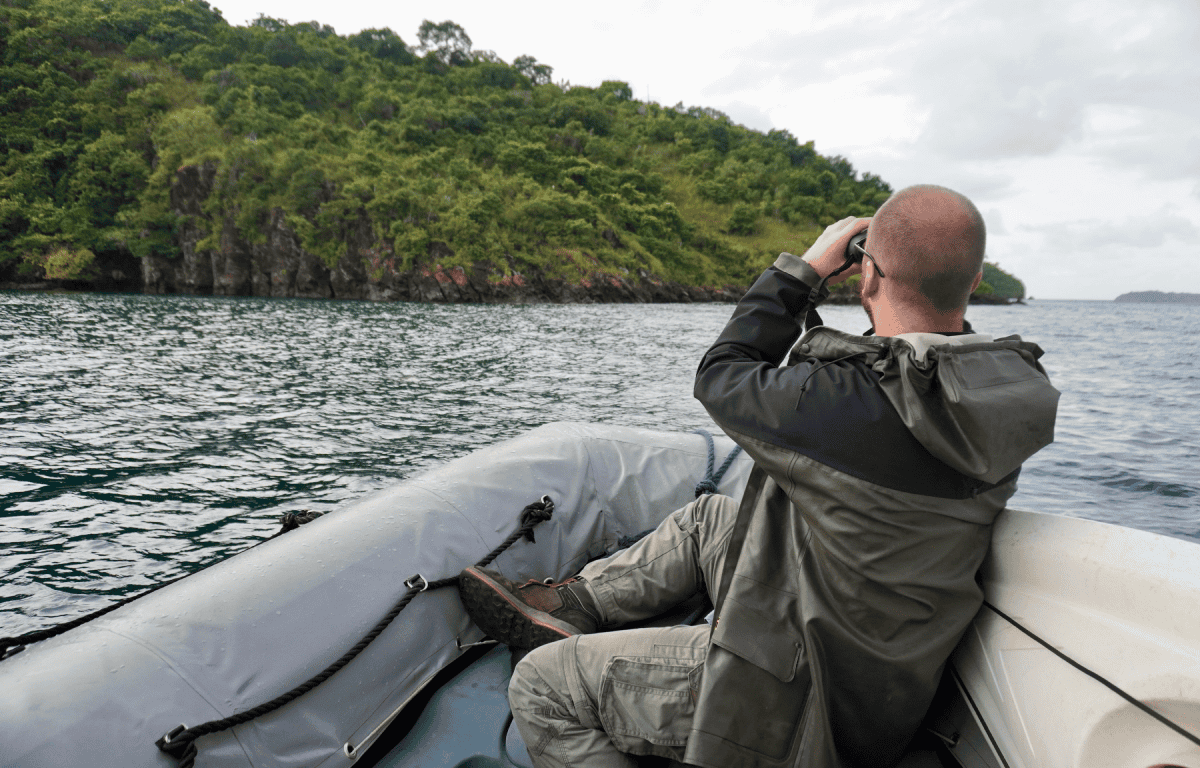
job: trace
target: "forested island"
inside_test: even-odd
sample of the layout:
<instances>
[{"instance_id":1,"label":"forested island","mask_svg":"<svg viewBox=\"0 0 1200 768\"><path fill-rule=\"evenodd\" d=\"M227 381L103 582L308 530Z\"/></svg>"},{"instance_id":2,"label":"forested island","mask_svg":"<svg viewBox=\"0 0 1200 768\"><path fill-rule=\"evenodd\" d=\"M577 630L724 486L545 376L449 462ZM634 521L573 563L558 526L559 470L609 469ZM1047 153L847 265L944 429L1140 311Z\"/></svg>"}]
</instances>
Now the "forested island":
<instances>
[{"instance_id":1,"label":"forested island","mask_svg":"<svg viewBox=\"0 0 1200 768\"><path fill-rule=\"evenodd\" d=\"M509 62L475 46L466 31L452 22L424 22L412 46L386 27L342 36L326 25L261 17L248 27L231 26L203 0L8 0L0 6L0 111L6 152L0 170L0 287L428 301L732 301L783 250L802 252L824 226L844 216L870 216L893 190L882 179L837 156L825 157L787 131L753 132L714 109L636 101L627 82L607 81L593 88L552 81L553 68L526 55ZM1020 281L989 263L976 300L1008 303L1025 296ZM839 287L833 301L856 301L852 283Z\"/></svg>"},{"instance_id":2,"label":"forested island","mask_svg":"<svg viewBox=\"0 0 1200 768\"><path fill-rule=\"evenodd\" d=\"M1151 291L1129 292L1116 297L1115 301L1120 302L1153 303L1193 303L1200 304L1200 294L1193 293L1165 292L1155 290Z\"/></svg>"}]
</instances>

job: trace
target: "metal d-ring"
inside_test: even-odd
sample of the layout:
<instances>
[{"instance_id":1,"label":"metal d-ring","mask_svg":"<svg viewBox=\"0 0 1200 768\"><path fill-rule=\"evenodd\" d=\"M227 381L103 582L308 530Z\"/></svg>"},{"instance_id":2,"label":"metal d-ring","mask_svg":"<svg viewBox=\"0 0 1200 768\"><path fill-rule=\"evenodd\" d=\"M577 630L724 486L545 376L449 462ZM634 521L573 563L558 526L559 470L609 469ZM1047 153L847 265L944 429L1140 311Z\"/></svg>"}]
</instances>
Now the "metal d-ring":
<instances>
[{"instance_id":1,"label":"metal d-ring","mask_svg":"<svg viewBox=\"0 0 1200 768\"><path fill-rule=\"evenodd\" d=\"M418 592L425 592L429 587L429 583L421 574L417 573L403 582L407 589L414 589L417 585L416 583L419 579L421 583L421 587Z\"/></svg>"},{"instance_id":2,"label":"metal d-ring","mask_svg":"<svg viewBox=\"0 0 1200 768\"><path fill-rule=\"evenodd\" d=\"M170 744L174 738L188 729L186 724L181 723L162 737L162 742L165 744Z\"/></svg>"}]
</instances>

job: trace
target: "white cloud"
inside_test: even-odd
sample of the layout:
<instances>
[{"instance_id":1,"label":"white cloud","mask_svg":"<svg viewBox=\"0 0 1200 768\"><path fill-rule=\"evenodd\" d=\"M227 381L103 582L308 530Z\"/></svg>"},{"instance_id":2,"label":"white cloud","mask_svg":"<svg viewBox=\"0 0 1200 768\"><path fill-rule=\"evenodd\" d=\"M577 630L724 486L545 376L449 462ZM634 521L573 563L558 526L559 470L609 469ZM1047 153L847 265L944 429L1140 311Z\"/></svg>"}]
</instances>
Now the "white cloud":
<instances>
[{"instance_id":1,"label":"white cloud","mask_svg":"<svg viewBox=\"0 0 1200 768\"><path fill-rule=\"evenodd\" d=\"M1156 249L1167 243L1190 245L1200 242L1200 229L1190 220L1167 205L1150 216L1128 216L1118 221L1106 217L1021 227L1022 229L1043 235L1046 245L1054 251L1128 252L1132 250Z\"/></svg>"},{"instance_id":2,"label":"white cloud","mask_svg":"<svg viewBox=\"0 0 1200 768\"><path fill-rule=\"evenodd\" d=\"M733 122L765 133L775 127L769 114L758 105L742 101L735 101L716 108L729 116Z\"/></svg>"},{"instance_id":3,"label":"white cloud","mask_svg":"<svg viewBox=\"0 0 1200 768\"><path fill-rule=\"evenodd\" d=\"M1149 178L1160 179L1200 178L1200 132L1197 125L1199 119L1173 111L1134 106L1096 105L1092 111L1086 135L1086 144L1096 156L1115 166L1140 168Z\"/></svg>"},{"instance_id":4,"label":"white cloud","mask_svg":"<svg viewBox=\"0 0 1200 768\"><path fill-rule=\"evenodd\" d=\"M1200 116L1200 103L1185 94L1195 93L1200 72L1195 38L1200 22L1200 6L1185 0L1140 3L1135 6L1114 0L1092 0L1056 3L966 0L951 4L931 2L886 6L873 2L839 3L819 25L793 33L775 32L742 47L729 74L710 85L713 94L758 90L766 78L775 79L774 92L802 92L811 87L843 83L835 98L861 106L868 119L874 119L877 98L905 101L908 121L918 124L911 151L974 160L1043 156L1083 143L1093 108L1137 106L1166 118L1146 125L1142 135L1188 137L1196 131L1178 130L1172 124L1193 127ZM839 121L828 113L804 115L802 102L792 112L793 120L774 119L777 125L802 121L840 128ZM1100 156L1111 148L1113 162L1142 163L1145 159L1127 147L1097 144L1089 149ZM892 123L901 112L892 105L882 118ZM1198 156L1189 143L1179 139L1186 158ZM894 138L898 132L890 126L882 131Z\"/></svg>"},{"instance_id":5,"label":"white cloud","mask_svg":"<svg viewBox=\"0 0 1200 768\"><path fill-rule=\"evenodd\" d=\"M989 237L1002 236L1009 234L1004 222L1004 218L1000 209L996 208L992 208L981 211L984 219Z\"/></svg>"}]
</instances>

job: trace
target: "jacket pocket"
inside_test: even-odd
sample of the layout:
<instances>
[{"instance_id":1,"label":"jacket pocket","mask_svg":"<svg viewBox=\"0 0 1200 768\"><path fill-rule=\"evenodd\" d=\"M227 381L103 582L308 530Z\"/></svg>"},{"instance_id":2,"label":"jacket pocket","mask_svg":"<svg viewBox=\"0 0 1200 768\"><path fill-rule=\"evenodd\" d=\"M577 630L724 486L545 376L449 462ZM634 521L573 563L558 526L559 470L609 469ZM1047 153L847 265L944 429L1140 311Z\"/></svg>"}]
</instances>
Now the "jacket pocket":
<instances>
[{"instance_id":1,"label":"jacket pocket","mask_svg":"<svg viewBox=\"0 0 1200 768\"><path fill-rule=\"evenodd\" d=\"M760 666L720 646L714 646L710 650L704 670L696 728L744 750L776 762L785 760L795 751L812 700L811 681L808 665L802 665L792 679L786 682ZM760 764L754 760L747 759L747 764Z\"/></svg>"},{"instance_id":2,"label":"jacket pocket","mask_svg":"<svg viewBox=\"0 0 1200 768\"><path fill-rule=\"evenodd\" d=\"M727 599L712 636L712 642L766 671L783 682L793 681L804 656L804 645L801 637L786 630L777 619L765 615L731 598Z\"/></svg>"},{"instance_id":3,"label":"jacket pocket","mask_svg":"<svg viewBox=\"0 0 1200 768\"><path fill-rule=\"evenodd\" d=\"M631 754L646 755L651 754L675 758L680 757L690 731L695 707L695 691L698 686L702 663L695 661L617 657L610 661L604 673L599 694L599 716L605 731L619 750Z\"/></svg>"}]
</instances>

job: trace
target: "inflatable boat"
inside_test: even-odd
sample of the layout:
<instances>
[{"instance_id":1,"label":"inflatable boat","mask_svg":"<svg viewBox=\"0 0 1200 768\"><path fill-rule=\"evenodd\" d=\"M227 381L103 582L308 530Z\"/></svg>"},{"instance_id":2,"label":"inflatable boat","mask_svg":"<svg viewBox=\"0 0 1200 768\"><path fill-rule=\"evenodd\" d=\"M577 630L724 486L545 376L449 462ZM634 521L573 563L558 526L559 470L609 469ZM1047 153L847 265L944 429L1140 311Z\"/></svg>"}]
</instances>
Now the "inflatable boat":
<instances>
[{"instance_id":1,"label":"inflatable boat","mask_svg":"<svg viewBox=\"0 0 1200 768\"><path fill-rule=\"evenodd\" d=\"M340 768L351 766L490 768L528 764L528 755L507 718L508 650L485 639L465 614L454 589L429 589L512 538L530 501L550 497L555 513L496 557L493 566L515 579L567 576L693 499L713 460L705 437L599 425L551 424L461 458L324 516L47 641L36 643L0 661L0 767L25 768L176 766L179 759L155 745L182 729L252 711L328 669L375 629L377 636L326 680L259 717L194 739L196 766ZM1147 768L1200 765L1200 544L1093 522L1008 510L997 520L991 552L981 572L987 602L950 661L938 699L903 766ZM718 491L738 498L751 468L745 455L732 460ZM715 456L728 455L732 441L716 437ZM380 630L380 622L404 597L409 602Z\"/></svg>"}]
</instances>

